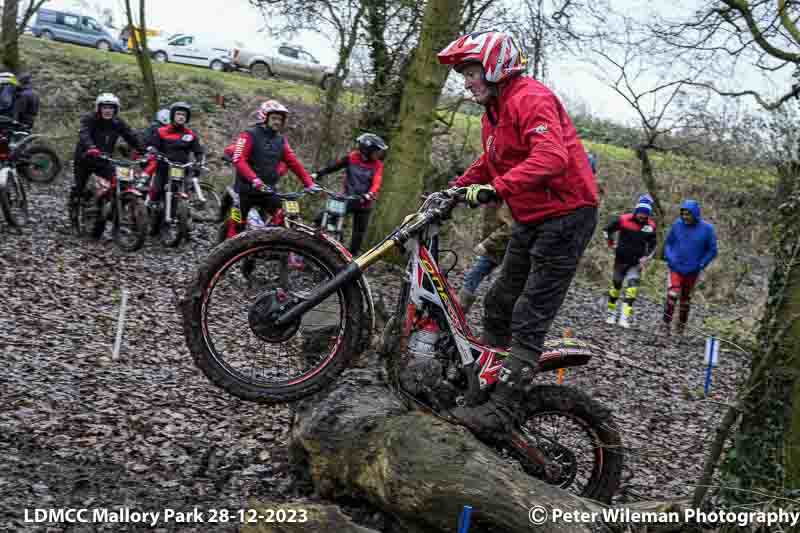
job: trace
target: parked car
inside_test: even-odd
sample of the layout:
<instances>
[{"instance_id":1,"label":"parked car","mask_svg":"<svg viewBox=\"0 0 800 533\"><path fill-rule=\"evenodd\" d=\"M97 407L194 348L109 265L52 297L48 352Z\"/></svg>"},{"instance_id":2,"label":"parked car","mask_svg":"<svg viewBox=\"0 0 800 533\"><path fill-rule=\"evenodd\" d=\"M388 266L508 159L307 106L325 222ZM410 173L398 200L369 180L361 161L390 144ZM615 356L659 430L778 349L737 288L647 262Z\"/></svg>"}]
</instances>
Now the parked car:
<instances>
[{"instance_id":1,"label":"parked car","mask_svg":"<svg viewBox=\"0 0 800 533\"><path fill-rule=\"evenodd\" d=\"M124 48L117 38L112 35L109 30L100 24L92 17L69 12L50 9L38 9L35 22L32 26L32 33L37 37L76 44L92 46L102 50L111 50L124 53Z\"/></svg>"},{"instance_id":2,"label":"parked car","mask_svg":"<svg viewBox=\"0 0 800 533\"><path fill-rule=\"evenodd\" d=\"M233 53L233 64L236 69L249 71L255 76L263 79L273 76L277 76L311 82L319 85L324 88L334 72L333 68L323 65L312 55L301 46L284 43L273 50L265 52L244 48L234 48Z\"/></svg>"},{"instance_id":3,"label":"parked car","mask_svg":"<svg viewBox=\"0 0 800 533\"><path fill-rule=\"evenodd\" d=\"M207 67L217 71L227 71L232 70L231 50L228 48L191 34L176 34L166 39L156 38L148 39L148 46L154 60L158 62L172 62Z\"/></svg>"}]
</instances>

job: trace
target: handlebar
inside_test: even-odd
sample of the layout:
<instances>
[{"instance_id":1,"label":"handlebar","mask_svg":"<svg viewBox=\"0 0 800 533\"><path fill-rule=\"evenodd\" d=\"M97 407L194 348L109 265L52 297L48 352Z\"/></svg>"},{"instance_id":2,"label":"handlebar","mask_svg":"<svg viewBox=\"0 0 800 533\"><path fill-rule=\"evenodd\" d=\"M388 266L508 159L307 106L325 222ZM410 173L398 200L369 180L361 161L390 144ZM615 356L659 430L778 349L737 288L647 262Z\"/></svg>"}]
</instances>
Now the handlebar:
<instances>
[{"instance_id":1,"label":"handlebar","mask_svg":"<svg viewBox=\"0 0 800 533\"><path fill-rule=\"evenodd\" d=\"M364 195L347 195L322 187L319 188L322 190L320 191L337 200L344 201L362 200Z\"/></svg>"},{"instance_id":2,"label":"handlebar","mask_svg":"<svg viewBox=\"0 0 800 533\"><path fill-rule=\"evenodd\" d=\"M143 163L143 160L138 160L116 159L111 156L111 155L103 153L98 158L109 162L117 166L130 167L144 164Z\"/></svg>"},{"instance_id":3,"label":"handlebar","mask_svg":"<svg viewBox=\"0 0 800 533\"><path fill-rule=\"evenodd\" d=\"M154 151L146 151L146 156L162 161L166 163L172 167L182 168L186 168L195 167L202 170L206 171L210 170L200 161L193 161L185 163L180 163L170 160L167 156L160 152Z\"/></svg>"}]
</instances>

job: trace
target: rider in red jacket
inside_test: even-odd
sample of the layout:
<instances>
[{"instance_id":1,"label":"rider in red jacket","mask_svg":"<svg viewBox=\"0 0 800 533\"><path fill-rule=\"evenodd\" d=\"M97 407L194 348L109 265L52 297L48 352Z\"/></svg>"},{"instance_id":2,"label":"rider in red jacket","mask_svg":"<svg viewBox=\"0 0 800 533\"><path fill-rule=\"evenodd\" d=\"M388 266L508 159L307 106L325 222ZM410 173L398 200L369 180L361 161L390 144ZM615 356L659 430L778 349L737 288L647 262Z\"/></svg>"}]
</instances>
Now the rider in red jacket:
<instances>
[{"instance_id":1,"label":"rider in red jacket","mask_svg":"<svg viewBox=\"0 0 800 533\"><path fill-rule=\"evenodd\" d=\"M548 88L532 78L521 76L525 69L525 59L513 38L501 32L487 31L465 35L454 41L438 54L439 63L451 65L464 76L464 86L486 110L482 120L483 155L455 182L456 186L469 186L467 201L475 207L480 193L485 191L508 204L515 222L499 276L486 297L483 343L497 347L510 346L510 355L505 361L490 400L478 407L457 407L452 413L477 434L490 438L508 430L522 400L522 389L531 382L537 369L546 334L562 303L576 271L578 263L596 227L598 199L596 183L584 148L569 117L560 101Z\"/></svg>"},{"instance_id":2,"label":"rider in red jacket","mask_svg":"<svg viewBox=\"0 0 800 533\"><path fill-rule=\"evenodd\" d=\"M320 189L295 154L285 137L280 133L286 126L288 111L283 105L273 99L261 104L257 113L259 123L241 133L236 141L232 159L236 173L235 191L239 194L241 217L237 230L241 231L245 226L250 207L261 207L269 212L273 212L281 207L281 200L274 194L274 189L280 177L283 163L298 177L308 192L316 192ZM228 224L235 224L232 218Z\"/></svg>"}]
</instances>

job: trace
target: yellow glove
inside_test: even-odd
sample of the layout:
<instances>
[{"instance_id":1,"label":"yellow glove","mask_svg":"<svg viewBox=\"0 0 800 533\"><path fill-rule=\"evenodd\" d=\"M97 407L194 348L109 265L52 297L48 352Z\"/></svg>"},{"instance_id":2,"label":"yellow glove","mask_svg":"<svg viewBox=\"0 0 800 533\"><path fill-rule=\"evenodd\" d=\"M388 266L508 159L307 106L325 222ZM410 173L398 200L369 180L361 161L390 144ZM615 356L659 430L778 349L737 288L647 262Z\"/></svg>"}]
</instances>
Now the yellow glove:
<instances>
[{"instance_id":1,"label":"yellow glove","mask_svg":"<svg viewBox=\"0 0 800 533\"><path fill-rule=\"evenodd\" d=\"M476 185L478 184L468 186L466 194L466 201L470 207L476 207L483 203L500 200L493 186L488 184Z\"/></svg>"}]
</instances>

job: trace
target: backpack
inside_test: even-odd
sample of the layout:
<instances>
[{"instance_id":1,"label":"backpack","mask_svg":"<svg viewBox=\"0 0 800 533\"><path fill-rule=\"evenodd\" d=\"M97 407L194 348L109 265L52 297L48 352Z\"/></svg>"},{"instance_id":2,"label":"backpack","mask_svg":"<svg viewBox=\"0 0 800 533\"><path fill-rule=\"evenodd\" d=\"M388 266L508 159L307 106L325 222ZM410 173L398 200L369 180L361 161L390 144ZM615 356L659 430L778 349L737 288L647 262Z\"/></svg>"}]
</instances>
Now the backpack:
<instances>
[{"instance_id":1,"label":"backpack","mask_svg":"<svg viewBox=\"0 0 800 533\"><path fill-rule=\"evenodd\" d=\"M15 109L15 104L17 92L17 80L15 74L6 72L4 73L0 73L0 115L4 115L13 118Z\"/></svg>"}]
</instances>

